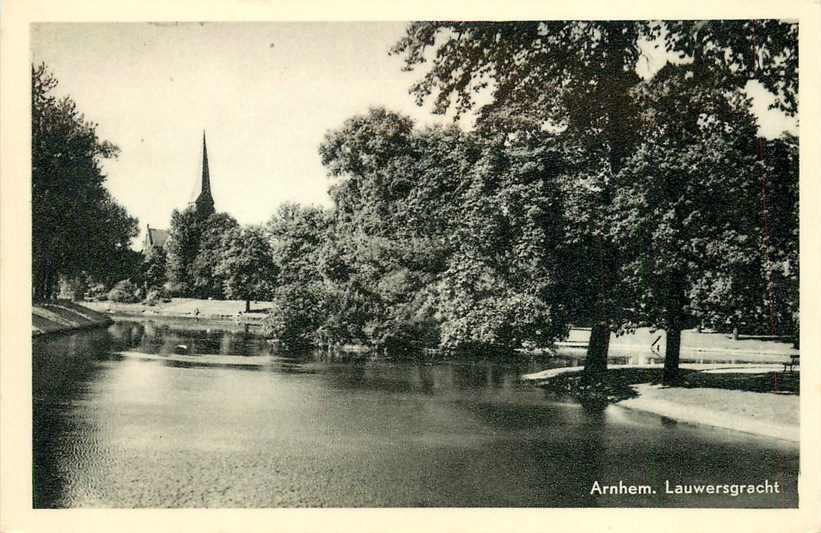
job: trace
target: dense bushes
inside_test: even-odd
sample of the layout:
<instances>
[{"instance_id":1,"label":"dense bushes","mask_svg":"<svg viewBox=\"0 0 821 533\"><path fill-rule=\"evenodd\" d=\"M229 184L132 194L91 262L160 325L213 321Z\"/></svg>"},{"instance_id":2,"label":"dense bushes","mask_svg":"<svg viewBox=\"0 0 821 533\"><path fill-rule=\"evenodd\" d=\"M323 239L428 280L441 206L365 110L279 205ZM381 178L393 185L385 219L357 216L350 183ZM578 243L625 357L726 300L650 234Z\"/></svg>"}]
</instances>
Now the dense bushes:
<instances>
[{"instance_id":1,"label":"dense bushes","mask_svg":"<svg viewBox=\"0 0 821 533\"><path fill-rule=\"evenodd\" d=\"M117 283L108 293L108 299L111 301L121 303L134 303L139 301L140 299L139 289L129 280L124 280Z\"/></svg>"},{"instance_id":2,"label":"dense bushes","mask_svg":"<svg viewBox=\"0 0 821 533\"><path fill-rule=\"evenodd\" d=\"M272 308L263 322L263 335L277 338L283 347L290 350L306 349L318 341L317 333L323 322L323 310L321 304L321 287L317 284L303 286L295 285L282 286L275 291Z\"/></svg>"},{"instance_id":3,"label":"dense bushes","mask_svg":"<svg viewBox=\"0 0 821 533\"><path fill-rule=\"evenodd\" d=\"M163 301L168 301L169 297L168 293L162 288L155 288L148 289L144 302L146 305L153 306Z\"/></svg>"},{"instance_id":4,"label":"dense bushes","mask_svg":"<svg viewBox=\"0 0 821 533\"><path fill-rule=\"evenodd\" d=\"M105 285L101 283L95 283L88 288L85 294L85 298L91 300L102 300L107 299L108 292Z\"/></svg>"}]
</instances>

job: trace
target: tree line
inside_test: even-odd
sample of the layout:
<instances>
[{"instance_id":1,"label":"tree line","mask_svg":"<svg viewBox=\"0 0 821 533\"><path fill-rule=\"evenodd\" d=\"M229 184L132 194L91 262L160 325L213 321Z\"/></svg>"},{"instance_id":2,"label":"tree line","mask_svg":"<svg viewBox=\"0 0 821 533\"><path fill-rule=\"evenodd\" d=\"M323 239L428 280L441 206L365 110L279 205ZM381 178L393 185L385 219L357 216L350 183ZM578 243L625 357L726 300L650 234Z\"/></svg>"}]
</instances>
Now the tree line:
<instances>
[{"instance_id":1,"label":"tree line","mask_svg":"<svg viewBox=\"0 0 821 533\"><path fill-rule=\"evenodd\" d=\"M193 205L181 210L173 210L170 222L169 236L164 246L155 246L146 250L143 264L134 277L136 285L144 287L144 292L152 299L165 296L182 296L209 299L237 299L246 301L246 311L251 311L250 302L269 298L276 280L277 274L268 239L260 226L242 226L230 215L223 212L203 212Z\"/></svg>"},{"instance_id":2,"label":"tree line","mask_svg":"<svg viewBox=\"0 0 821 533\"><path fill-rule=\"evenodd\" d=\"M180 295L207 298L234 298L247 300L267 297L276 278L269 243L261 228L241 226L227 213L203 213L191 208L171 213L171 237L167 247L153 247L141 253L131 249L131 243L138 233L138 222L107 191L103 161L118 157L119 147L98 137L96 123L86 120L70 96L59 98L54 94L59 82L44 64L32 65L31 78L32 110L31 120L32 158L32 299L38 301L55 299L63 286L80 295L95 292L125 301L154 300L161 296Z\"/></svg>"},{"instance_id":3,"label":"tree line","mask_svg":"<svg viewBox=\"0 0 821 533\"><path fill-rule=\"evenodd\" d=\"M474 113L477 125L468 133L455 127L416 129L410 118L378 108L351 119L325 137L319 153L334 181L331 192L335 207L325 213L290 206L271 224L279 252L301 255L279 265L281 275L269 324L274 334L292 344L359 338L394 351L433 346L451 349L509 349L545 345L564 336L570 323L592 325L586 368L590 377L605 369L610 336L647 325L667 331L664 382L677 382L681 331L698 324L753 333L798 335L798 139L788 133L775 140L758 137L755 113L745 90L752 81L771 91L777 108L794 117L797 111L797 25L778 21L594 22L557 21L508 23L412 22L391 52L403 56L407 70L424 69L424 75L411 89L420 103L432 98L435 112ZM638 77L637 68L647 42L663 48L672 59L649 79Z\"/></svg>"},{"instance_id":4,"label":"tree line","mask_svg":"<svg viewBox=\"0 0 821 533\"><path fill-rule=\"evenodd\" d=\"M586 365L591 375L605 368L610 334L641 323L662 327L668 332L665 381L676 381L681 328L694 316L746 326L768 323L768 334L797 327L798 231L797 139L790 137L774 141L756 138L755 122L743 90L754 81L775 97L773 106L794 117L798 109L798 24L776 20L719 20L711 21L637 21L415 22L390 51L402 57L407 70L424 69L423 77L410 88L419 102L432 99L435 112L477 113L477 130L508 131L515 138L548 131L572 151L567 159L580 165L565 175L578 193L569 227L583 257L573 295L587 295L582 306L593 327ZM671 61L648 81L636 74L647 44L663 49ZM478 93L491 101L482 105Z\"/></svg>"},{"instance_id":5,"label":"tree line","mask_svg":"<svg viewBox=\"0 0 821 533\"><path fill-rule=\"evenodd\" d=\"M787 133L776 139L760 138L752 103L744 90L754 82L773 94L774 106L793 117L797 112L797 25L778 21L753 21L415 22L389 52L403 57L406 69L424 71L411 90L420 103L432 99L435 113L472 114L476 125L467 132L456 125L418 128L409 117L378 107L353 117L325 135L318 153L331 179L332 208L283 204L265 225L243 228L226 213L199 213L193 208L173 212L168 243L146 256L135 278L141 286L171 294L211 298L272 299L264 329L290 349L358 341L388 353L415 353L431 347L448 351L512 353L515 349L544 347L565 336L571 324L592 326L585 373L592 378L606 369L609 338L645 325L667 331L664 382L677 382L681 331L695 325L773 335L798 335L798 138ZM647 45L663 48L670 61L649 78L636 73ZM34 263L59 265L60 272L75 272L75 264L36 260L52 253L42 230ZM114 154L114 148L93 138L92 162ZM94 262L80 266L94 272Z\"/></svg>"}]
</instances>

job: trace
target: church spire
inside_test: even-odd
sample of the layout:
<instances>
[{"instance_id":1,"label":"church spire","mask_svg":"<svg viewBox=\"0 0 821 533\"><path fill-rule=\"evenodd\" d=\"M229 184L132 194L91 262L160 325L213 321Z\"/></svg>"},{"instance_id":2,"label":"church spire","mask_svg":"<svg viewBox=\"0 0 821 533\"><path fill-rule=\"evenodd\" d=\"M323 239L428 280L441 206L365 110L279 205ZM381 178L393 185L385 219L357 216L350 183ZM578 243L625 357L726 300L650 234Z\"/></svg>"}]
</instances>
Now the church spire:
<instances>
[{"instance_id":1,"label":"church spire","mask_svg":"<svg viewBox=\"0 0 821 533\"><path fill-rule=\"evenodd\" d=\"M195 202L197 212L207 217L214 212L214 201L211 193L210 176L208 161L206 139L205 130L203 130L202 167L201 190Z\"/></svg>"},{"instance_id":2,"label":"church spire","mask_svg":"<svg viewBox=\"0 0 821 533\"><path fill-rule=\"evenodd\" d=\"M209 172L207 152L206 137L205 130L203 130L203 146L202 150L203 154L202 169L202 185L201 194L210 194L210 177Z\"/></svg>"}]
</instances>

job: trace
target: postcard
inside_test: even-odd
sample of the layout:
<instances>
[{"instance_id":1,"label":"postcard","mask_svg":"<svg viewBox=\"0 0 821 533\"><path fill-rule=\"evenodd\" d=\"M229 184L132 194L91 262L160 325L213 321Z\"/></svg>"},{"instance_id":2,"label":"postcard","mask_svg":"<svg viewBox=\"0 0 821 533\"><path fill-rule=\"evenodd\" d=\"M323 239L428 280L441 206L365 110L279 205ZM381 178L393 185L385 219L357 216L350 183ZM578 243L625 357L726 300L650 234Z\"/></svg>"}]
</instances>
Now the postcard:
<instances>
[{"instance_id":1,"label":"postcard","mask_svg":"<svg viewBox=\"0 0 821 533\"><path fill-rule=\"evenodd\" d=\"M3 504L0 526L4 531L523 531L536 530L815 531L819 518L818 387L818 202L818 3L796 2L709 5L705 3L548 5L404 6L216 2L200 4L9 3L3 23Z\"/></svg>"}]
</instances>

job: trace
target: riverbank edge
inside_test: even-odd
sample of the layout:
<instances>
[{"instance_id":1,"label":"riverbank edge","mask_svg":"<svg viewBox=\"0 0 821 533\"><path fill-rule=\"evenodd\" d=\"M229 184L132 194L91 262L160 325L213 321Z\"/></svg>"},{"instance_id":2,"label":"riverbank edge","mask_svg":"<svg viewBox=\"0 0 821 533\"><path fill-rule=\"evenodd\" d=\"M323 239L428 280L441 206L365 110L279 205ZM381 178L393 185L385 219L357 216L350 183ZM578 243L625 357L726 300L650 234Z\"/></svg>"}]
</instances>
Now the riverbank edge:
<instances>
[{"instance_id":1,"label":"riverbank edge","mask_svg":"<svg viewBox=\"0 0 821 533\"><path fill-rule=\"evenodd\" d=\"M236 324L237 322L235 315L213 315L203 314L196 316L190 313L180 313L140 312L136 311L132 312L121 310L115 310L110 312L106 311L106 315L110 317L115 321L119 320L136 318L151 319L166 319L181 320L194 323L198 322L208 324Z\"/></svg>"},{"instance_id":2,"label":"riverbank edge","mask_svg":"<svg viewBox=\"0 0 821 533\"><path fill-rule=\"evenodd\" d=\"M796 443L800 442L800 426L798 420L787 424L777 422L790 418L790 414L798 414L800 407L799 396L741 390L731 390L708 387L671 387L650 383L636 383L628 385L636 396L609 400L614 406L653 414L683 423L721 428ZM754 369L765 372L778 370L781 364L750 365L706 364L682 364L681 368L696 372L711 372L730 373ZM584 367L561 367L524 375L520 378L540 387L549 387L556 379L580 374ZM662 370L663 365L626 365L617 368L625 371L638 370ZM757 403L752 413L758 413L758 417L739 412L734 406L750 406Z\"/></svg>"},{"instance_id":3,"label":"riverbank edge","mask_svg":"<svg viewBox=\"0 0 821 533\"><path fill-rule=\"evenodd\" d=\"M648 383L633 386L640 396L616 402L614 405L627 409L650 413L684 423L698 425L715 427L798 443L800 442L800 426L796 424L778 424L768 420L762 420L747 416L741 416L703 406L687 405L674 401L668 392L674 389ZM773 398L784 398L785 403L791 401L790 396L781 396L770 393L761 393L715 389L709 389L712 394L718 394L729 397L746 395L765 394ZM798 397L792 397L797 404Z\"/></svg>"},{"instance_id":4,"label":"riverbank edge","mask_svg":"<svg viewBox=\"0 0 821 533\"><path fill-rule=\"evenodd\" d=\"M45 336L108 326L115 322L112 318L89 308L67 300L57 300L46 302L36 302L32 304L32 338L39 338Z\"/></svg>"}]
</instances>

